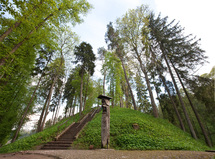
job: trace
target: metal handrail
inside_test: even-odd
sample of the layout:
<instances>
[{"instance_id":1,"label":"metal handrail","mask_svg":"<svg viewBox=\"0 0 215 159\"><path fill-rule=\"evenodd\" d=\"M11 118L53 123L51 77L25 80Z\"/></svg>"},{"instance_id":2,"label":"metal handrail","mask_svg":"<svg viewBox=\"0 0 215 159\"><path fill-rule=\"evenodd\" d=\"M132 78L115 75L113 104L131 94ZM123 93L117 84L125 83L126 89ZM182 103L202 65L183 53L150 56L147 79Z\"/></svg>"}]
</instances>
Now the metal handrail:
<instances>
[{"instance_id":1,"label":"metal handrail","mask_svg":"<svg viewBox=\"0 0 215 159\"><path fill-rule=\"evenodd\" d=\"M64 122L58 126L58 128L57 135L59 133L59 129L63 124L67 123L70 119L70 118L68 119ZM73 116L71 116L72 119Z\"/></svg>"}]
</instances>

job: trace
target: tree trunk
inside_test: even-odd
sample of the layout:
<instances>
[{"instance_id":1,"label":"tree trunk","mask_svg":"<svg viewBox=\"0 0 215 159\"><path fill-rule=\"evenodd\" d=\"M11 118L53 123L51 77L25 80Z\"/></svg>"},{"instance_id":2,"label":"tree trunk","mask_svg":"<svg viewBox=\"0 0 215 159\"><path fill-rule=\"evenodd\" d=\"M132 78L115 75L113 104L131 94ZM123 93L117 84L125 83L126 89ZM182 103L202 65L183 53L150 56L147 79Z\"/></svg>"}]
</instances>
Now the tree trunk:
<instances>
[{"instance_id":1,"label":"tree trunk","mask_svg":"<svg viewBox=\"0 0 215 159\"><path fill-rule=\"evenodd\" d=\"M132 89L131 88L127 75L125 68L124 63L122 59L120 59L122 64L123 69L126 81L127 84L132 98L132 102L134 107L134 110L137 110L136 102L135 101ZM127 102L127 104L128 104L128 103Z\"/></svg>"},{"instance_id":2,"label":"tree trunk","mask_svg":"<svg viewBox=\"0 0 215 159\"><path fill-rule=\"evenodd\" d=\"M130 107L129 106L129 95L128 88L129 87L125 86L125 92L126 104L126 108Z\"/></svg>"},{"instance_id":3,"label":"tree trunk","mask_svg":"<svg viewBox=\"0 0 215 159\"><path fill-rule=\"evenodd\" d=\"M86 102L87 94L89 81L90 75L88 74L87 82L86 87L85 95L84 99L84 103L83 110L85 110Z\"/></svg>"},{"instance_id":4,"label":"tree trunk","mask_svg":"<svg viewBox=\"0 0 215 159\"><path fill-rule=\"evenodd\" d=\"M14 136L14 137L11 142L12 143L15 141L21 128L25 118L26 118L26 116L33 100L35 95L40 83L43 76L43 72L40 78L34 91L28 104L22 117L20 123L19 121L19 125Z\"/></svg>"},{"instance_id":5,"label":"tree trunk","mask_svg":"<svg viewBox=\"0 0 215 159\"><path fill-rule=\"evenodd\" d=\"M175 111L180 124L181 129L184 131L185 131L185 128L181 117L178 111L175 103L172 97L168 88L166 84L165 78L160 74L160 76L165 87L165 89L167 92L172 103L172 105Z\"/></svg>"},{"instance_id":6,"label":"tree trunk","mask_svg":"<svg viewBox=\"0 0 215 159\"><path fill-rule=\"evenodd\" d=\"M49 105L51 100L51 96L49 96L49 97L46 108L45 113L45 114L42 120L41 125L40 131L43 131L45 123L46 118L49 112L48 109L49 111ZM51 94L52 94L52 93L51 92Z\"/></svg>"},{"instance_id":7,"label":"tree trunk","mask_svg":"<svg viewBox=\"0 0 215 159\"><path fill-rule=\"evenodd\" d=\"M202 123L197 111L192 102L186 89L184 86L183 82L182 81L178 72L172 62L171 63L175 71L180 82L187 97L193 111L198 121L200 127L204 136L205 140L205 141L209 147L212 147L212 145L210 141L206 131L203 124Z\"/></svg>"},{"instance_id":8,"label":"tree trunk","mask_svg":"<svg viewBox=\"0 0 215 159\"><path fill-rule=\"evenodd\" d=\"M47 104L46 111L43 121L42 120L41 131L42 131L44 127L46 118L48 114L48 111L51 100L53 89L55 84L57 80L57 76L55 76L55 77L52 84L50 91L51 91L49 95L49 99Z\"/></svg>"},{"instance_id":9,"label":"tree trunk","mask_svg":"<svg viewBox=\"0 0 215 159\"><path fill-rule=\"evenodd\" d=\"M212 134L209 129L206 122L205 121L205 125L207 129L208 135L209 135L212 147L214 146L212 136Z\"/></svg>"},{"instance_id":10,"label":"tree trunk","mask_svg":"<svg viewBox=\"0 0 215 159\"><path fill-rule=\"evenodd\" d=\"M72 114L72 112L73 108L72 110L73 106L74 96L72 98L70 109L69 116L73 115Z\"/></svg>"},{"instance_id":11,"label":"tree trunk","mask_svg":"<svg viewBox=\"0 0 215 159\"><path fill-rule=\"evenodd\" d=\"M158 116L158 112L157 107L155 103L153 94L151 88L150 83L147 72L146 73L145 67L144 69L142 65L141 64L141 68L145 76L146 81L148 90L150 97L153 110L153 114L155 118L156 118L160 117Z\"/></svg>"},{"instance_id":12,"label":"tree trunk","mask_svg":"<svg viewBox=\"0 0 215 159\"><path fill-rule=\"evenodd\" d=\"M40 116L40 118L38 122L37 132L38 132L42 131L42 125L44 116L44 112L45 114L48 106L47 102L48 103L49 103L49 99L51 98L53 88L52 88L54 85L53 86L54 82L53 82L51 87L47 96L46 101L43 108L42 112Z\"/></svg>"},{"instance_id":13,"label":"tree trunk","mask_svg":"<svg viewBox=\"0 0 215 159\"><path fill-rule=\"evenodd\" d=\"M42 22L35 27L36 28L32 30L22 41L15 45L11 51L10 51L8 56L4 58L0 59L1 63L0 61L0 66L4 65L6 63L6 59L10 58L9 57L9 55L13 54L23 43L29 39L30 35L34 33L34 31L38 30L48 19L54 15L55 14L51 14L45 18ZM12 61L14 60L13 58Z\"/></svg>"},{"instance_id":14,"label":"tree trunk","mask_svg":"<svg viewBox=\"0 0 215 159\"><path fill-rule=\"evenodd\" d=\"M19 21L15 22L15 24L6 30L0 37L0 41L1 43L4 39L5 38L14 30L12 29L15 29L20 26L20 25L22 22L23 21ZM36 8L40 5L42 4L43 0L41 0L39 5L35 5L32 11L33 12L31 12L28 14L23 17L22 18L22 19L26 19L30 14L31 16L31 13L33 13Z\"/></svg>"},{"instance_id":15,"label":"tree trunk","mask_svg":"<svg viewBox=\"0 0 215 159\"><path fill-rule=\"evenodd\" d=\"M37 132L40 132L41 130L41 125L44 114L46 109L46 104L47 106L48 98L50 93L50 89L46 99L45 104L44 104L42 112L38 121L37 130Z\"/></svg>"},{"instance_id":16,"label":"tree trunk","mask_svg":"<svg viewBox=\"0 0 215 159\"><path fill-rule=\"evenodd\" d=\"M59 111L59 106L58 104L55 115L53 122L53 126L55 124Z\"/></svg>"},{"instance_id":17,"label":"tree trunk","mask_svg":"<svg viewBox=\"0 0 215 159\"><path fill-rule=\"evenodd\" d=\"M177 85L173 75L172 71L168 62L165 54L163 48L162 50L162 46L161 49L163 53L164 58L168 68L170 74L174 85L179 98L179 100L181 104L184 114L188 124L190 130L193 137L193 138L197 139L197 137L192 124L190 120L189 116L187 112L183 101L181 96Z\"/></svg>"},{"instance_id":18,"label":"tree trunk","mask_svg":"<svg viewBox=\"0 0 215 159\"><path fill-rule=\"evenodd\" d=\"M59 109L60 105L60 101L62 97L63 90L63 86L62 85L60 92L60 98L59 96L57 107L55 112L55 116L53 120L53 126L55 124L55 120L57 116Z\"/></svg>"},{"instance_id":19,"label":"tree trunk","mask_svg":"<svg viewBox=\"0 0 215 159\"><path fill-rule=\"evenodd\" d=\"M44 22L42 22L35 27L35 29L30 32L27 36L28 37L26 37L20 42L16 45L14 47L10 52L10 54L14 53L23 43L29 39L30 35L34 33L34 31L37 31L49 18L53 16L53 14L50 14L50 15L46 17L43 21Z\"/></svg>"},{"instance_id":20,"label":"tree trunk","mask_svg":"<svg viewBox=\"0 0 215 159\"><path fill-rule=\"evenodd\" d=\"M114 87L113 78L111 78L110 81L110 94L112 98L111 102L111 106L114 107L114 98L115 100L114 95Z\"/></svg>"},{"instance_id":21,"label":"tree trunk","mask_svg":"<svg viewBox=\"0 0 215 159\"><path fill-rule=\"evenodd\" d=\"M11 142L13 143L16 139L21 128L24 120L26 116L31 104L33 100L37 90L39 86L41 81L44 74L45 69L47 66L50 60L48 60L46 65L42 73L41 72L41 76L33 93L29 102L23 115L19 125L17 129L14 137Z\"/></svg>"},{"instance_id":22,"label":"tree trunk","mask_svg":"<svg viewBox=\"0 0 215 159\"><path fill-rule=\"evenodd\" d=\"M0 42L2 42L6 36L7 37L13 30L14 29L15 29L19 26L21 26L19 25L23 22L19 21L15 23L13 27L12 25L9 29L8 27L8 31L7 29L0 37Z\"/></svg>"},{"instance_id":23,"label":"tree trunk","mask_svg":"<svg viewBox=\"0 0 215 159\"><path fill-rule=\"evenodd\" d=\"M82 99L83 85L83 78L84 74L82 70L81 75L81 80L80 93L80 107L79 114L81 117L82 109Z\"/></svg>"},{"instance_id":24,"label":"tree trunk","mask_svg":"<svg viewBox=\"0 0 215 159\"><path fill-rule=\"evenodd\" d=\"M157 107L155 103L153 94L151 88L149 79L146 71L142 62L140 55L137 50L137 47L134 47L135 52L137 57L138 62L139 60L140 66L140 67L142 71L145 76L145 78L147 85L148 90L150 97L152 107L153 111L153 114L155 118L158 118L159 117Z\"/></svg>"},{"instance_id":25,"label":"tree trunk","mask_svg":"<svg viewBox=\"0 0 215 159\"><path fill-rule=\"evenodd\" d=\"M123 99L124 98L120 97L120 107L123 108L124 107L123 103Z\"/></svg>"},{"instance_id":26,"label":"tree trunk","mask_svg":"<svg viewBox=\"0 0 215 159\"><path fill-rule=\"evenodd\" d=\"M53 123L54 119L54 115L55 115L57 109L55 107L52 115L52 119L51 122ZM52 125L53 125L54 124L52 124Z\"/></svg>"},{"instance_id":27,"label":"tree trunk","mask_svg":"<svg viewBox=\"0 0 215 159\"><path fill-rule=\"evenodd\" d=\"M104 72L103 85L103 94L105 97L105 86L106 74L106 70L105 68Z\"/></svg>"},{"instance_id":28,"label":"tree trunk","mask_svg":"<svg viewBox=\"0 0 215 159\"><path fill-rule=\"evenodd\" d=\"M74 108L72 114L74 116L76 104L77 96L75 96L74 103L74 107L73 105Z\"/></svg>"}]
</instances>

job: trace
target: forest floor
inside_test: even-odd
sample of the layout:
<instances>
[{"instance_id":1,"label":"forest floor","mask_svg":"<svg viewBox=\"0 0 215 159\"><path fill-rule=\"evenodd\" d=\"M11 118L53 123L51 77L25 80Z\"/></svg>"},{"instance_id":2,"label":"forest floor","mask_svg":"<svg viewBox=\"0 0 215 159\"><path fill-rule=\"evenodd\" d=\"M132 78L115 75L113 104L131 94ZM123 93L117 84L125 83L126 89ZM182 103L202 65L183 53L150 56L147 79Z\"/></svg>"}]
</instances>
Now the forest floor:
<instances>
[{"instance_id":1,"label":"forest floor","mask_svg":"<svg viewBox=\"0 0 215 159\"><path fill-rule=\"evenodd\" d=\"M164 151L125 151L109 149L110 150L104 149L101 149L97 150L47 150L25 151L16 153L4 154L0 154L0 159L53 159L215 159L215 152L211 152L189 151L168 151L170 150Z\"/></svg>"}]
</instances>

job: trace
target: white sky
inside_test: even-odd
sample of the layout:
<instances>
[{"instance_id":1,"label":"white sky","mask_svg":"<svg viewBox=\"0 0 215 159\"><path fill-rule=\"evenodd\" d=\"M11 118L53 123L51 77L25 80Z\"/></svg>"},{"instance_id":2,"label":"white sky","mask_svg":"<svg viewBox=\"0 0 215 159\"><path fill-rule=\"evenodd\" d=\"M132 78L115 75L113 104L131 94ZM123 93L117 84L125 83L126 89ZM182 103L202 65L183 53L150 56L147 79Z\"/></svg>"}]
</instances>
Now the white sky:
<instances>
[{"instance_id":1,"label":"white sky","mask_svg":"<svg viewBox=\"0 0 215 159\"><path fill-rule=\"evenodd\" d=\"M215 9L211 8L215 6L215 1L213 0L157 0L87 0L95 7L87 15L84 19L84 23L76 26L73 31L74 31L81 37L81 41L84 41L91 44L94 50L94 53L97 53L97 49L102 46L106 47L104 36L107 29L106 26L110 21L115 22L116 19L126 13L130 9L136 8L142 4L149 5L150 9L157 13L161 12L162 17L167 16L169 17L169 21L175 19L177 22L180 21L180 25L185 28L185 32L188 34L192 34L202 39L201 43L202 49L204 49L208 57L209 64L205 64L198 72L198 74L202 74L210 71L215 64L212 60L215 60L215 55L213 46L214 44L213 36L215 36L215 22L213 21L215 14ZM95 76L99 76L100 67L96 68Z\"/></svg>"}]
</instances>

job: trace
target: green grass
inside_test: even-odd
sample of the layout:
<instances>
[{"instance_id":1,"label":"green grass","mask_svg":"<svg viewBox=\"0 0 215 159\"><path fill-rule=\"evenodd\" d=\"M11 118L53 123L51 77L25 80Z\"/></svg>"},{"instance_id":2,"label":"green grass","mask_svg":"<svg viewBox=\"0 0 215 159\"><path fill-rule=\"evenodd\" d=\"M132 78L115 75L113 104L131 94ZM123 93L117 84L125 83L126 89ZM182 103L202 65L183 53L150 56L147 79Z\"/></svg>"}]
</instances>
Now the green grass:
<instances>
[{"instance_id":1,"label":"green grass","mask_svg":"<svg viewBox=\"0 0 215 159\"><path fill-rule=\"evenodd\" d=\"M128 150L195 150L197 151L209 149L202 141L198 141L193 139L189 134L184 132L167 121L159 118L157 119L152 116L136 111L129 109L116 107L111 109L110 116L110 147L115 149ZM77 140L73 144L74 147L89 149L89 145L94 145L95 148L100 148L101 144L101 119L102 113L96 115L96 116L85 128L82 132ZM136 122L139 126L139 130L134 130L132 126Z\"/></svg>"},{"instance_id":2,"label":"green grass","mask_svg":"<svg viewBox=\"0 0 215 159\"><path fill-rule=\"evenodd\" d=\"M111 137L110 140L110 147L115 149L128 150L197 150L197 151L209 149L202 141L197 141L192 138L189 134L182 131L167 121L162 119L157 119L152 116L133 110L116 107L117 108L111 108L111 114L110 123L111 121L110 132ZM21 151L28 150L33 150L36 146L52 141L56 137L59 125L68 119L64 119L53 126L48 128L41 132L21 139L11 144L9 144L0 148L0 153L5 153ZM101 144L101 118L102 114L100 113L95 116L95 117L84 129L77 140L72 145L79 148L89 149L89 145L94 145L95 148L100 148ZM67 124L62 126L60 132L74 121L73 117ZM134 130L131 125L135 123L139 125L139 130ZM75 118L76 121L80 119L78 114ZM86 114L87 112L83 113Z\"/></svg>"},{"instance_id":3,"label":"green grass","mask_svg":"<svg viewBox=\"0 0 215 159\"><path fill-rule=\"evenodd\" d=\"M54 140L54 139L60 131L61 132L73 122L79 120L79 114L78 114L73 117L66 123L61 126L58 133L58 126L65 122L68 118L62 120L56 124L48 128L43 131L32 135L21 139L16 141L15 142L4 146L0 148L0 153L4 153L15 152L19 151L30 150L35 149L35 147L48 142Z\"/></svg>"}]
</instances>

